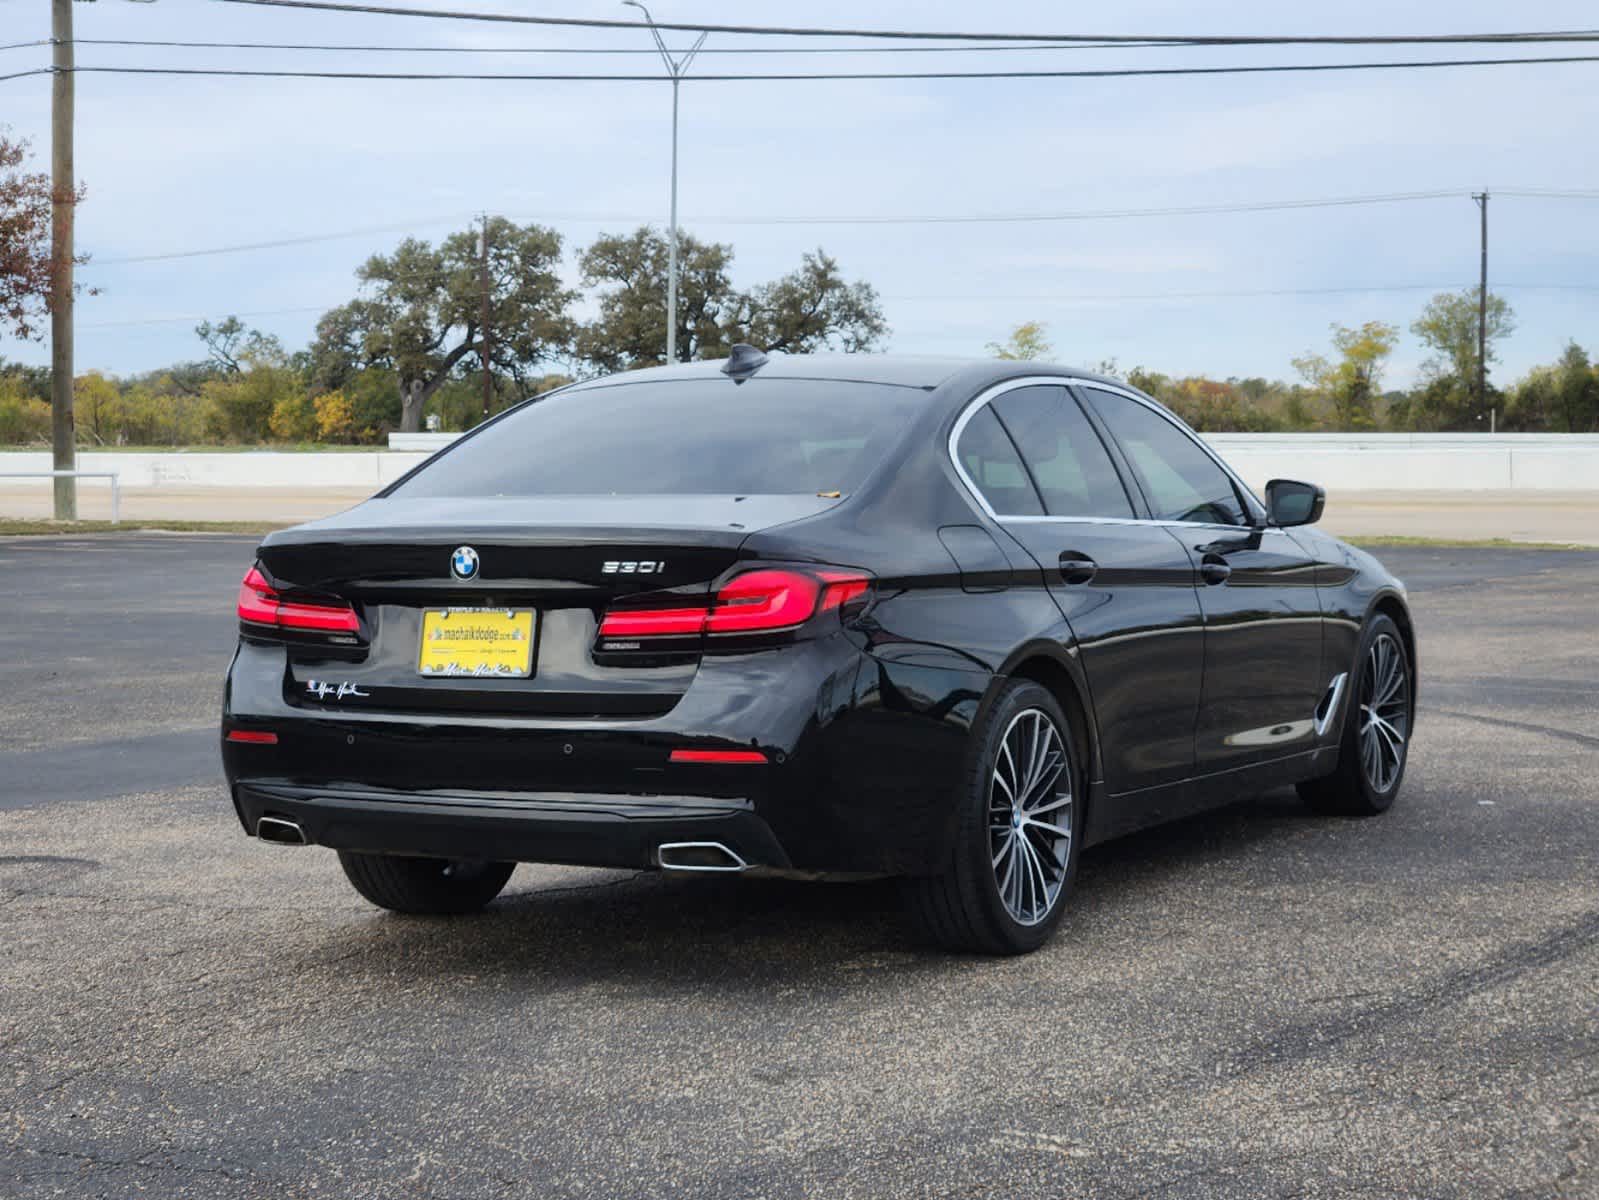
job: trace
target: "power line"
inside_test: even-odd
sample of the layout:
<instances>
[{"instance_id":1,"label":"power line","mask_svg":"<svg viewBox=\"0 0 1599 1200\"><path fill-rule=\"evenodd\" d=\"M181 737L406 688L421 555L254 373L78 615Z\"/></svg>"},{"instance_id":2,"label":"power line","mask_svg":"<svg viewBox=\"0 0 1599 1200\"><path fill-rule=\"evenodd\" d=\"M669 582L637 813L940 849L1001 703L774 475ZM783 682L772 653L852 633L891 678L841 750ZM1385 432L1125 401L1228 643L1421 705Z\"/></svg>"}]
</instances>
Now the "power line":
<instances>
[{"instance_id":1,"label":"power line","mask_svg":"<svg viewBox=\"0 0 1599 1200\"><path fill-rule=\"evenodd\" d=\"M863 81L984 79L1106 78L1240 75L1274 73L1310 73L1513 65L1564 64L1599 62L1599 55L1563 56L1241 66L949 72L732 73L691 75L692 82ZM378 72L104 66L76 66L74 72L120 74L213 77L302 78L409 81L632 82L658 83L670 77L657 74ZM217 0L226 3L278 3L284 0Z\"/></svg>"},{"instance_id":2,"label":"power line","mask_svg":"<svg viewBox=\"0 0 1599 1200\"><path fill-rule=\"evenodd\" d=\"M701 225L858 225L1055 222L1276 211L1465 197L1466 189L1456 189L1354 196L1149 208L1137 208L1031 213L948 214L893 216L789 216L755 217L701 216L696 219ZM378 233L401 232L468 218L470 213L428 219L189 250L156 253L94 260L90 266L128 265L306 245ZM550 213L523 214L527 219L593 223L649 221L650 217L634 214Z\"/></svg>"},{"instance_id":3,"label":"power line","mask_svg":"<svg viewBox=\"0 0 1599 1200\"><path fill-rule=\"evenodd\" d=\"M55 73L53 68L45 67L8 74L4 75L0 75L0 82L31 76L50 74Z\"/></svg>"},{"instance_id":4,"label":"power line","mask_svg":"<svg viewBox=\"0 0 1599 1200\"><path fill-rule=\"evenodd\" d=\"M130 256L100 260L88 265L99 266L123 265L211 256L230 253L274 249L325 242L379 233L405 232L417 228L443 224L463 219L463 214L433 219L366 227L323 234L302 235L279 239L192 250Z\"/></svg>"},{"instance_id":5,"label":"power line","mask_svg":"<svg viewBox=\"0 0 1599 1200\"><path fill-rule=\"evenodd\" d=\"M129 47L411 53L462 53L588 55L654 55L659 52L651 47L624 47L440 46L198 41L129 39L79 39L76 44ZM1023 52L1131 48L1192 48L1192 44L1153 41L1145 43L1100 42L1096 43L923 46L887 46L705 47L698 54L770 55L841 54L978 53ZM0 47L1 50L50 44L47 40Z\"/></svg>"},{"instance_id":6,"label":"power line","mask_svg":"<svg viewBox=\"0 0 1599 1200\"><path fill-rule=\"evenodd\" d=\"M47 46L51 44L48 39L41 39L39 40L7 44L0 45L0 51Z\"/></svg>"},{"instance_id":7,"label":"power line","mask_svg":"<svg viewBox=\"0 0 1599 1200\"><path fill-rule=\"evenodd\" d=\"M1143 293L978 295L972 294L882 294L881 299L897 302L968 300L991 301L1068 302L1147 301L1177 299L1198 299L1302 296L1420 291L1450 291L1475 290L1476 284L1438 284L1361 285L1297 289L1257 289ZM216 313L116 321L80 323L79 329L104 329L191 323L213 318ZM1599 285L1581 284L1529 284L1505 283L1492 286L1490 292L1539 290L1599 292ZM316 306L229 313L240 318L253 318L324 313L344 302L340 301Z\"/></svg>"},{"instance_id":8,"label":"power line","mask_svg":"<svg viewBox=\"0 0 1599 1200\"><path fill-rule=\"evenodd\" d=\"M1497 190L1492 194L1528 198L1585 199L1599 199L1599 190L1522 189Z\"/></svg>"},{"instance_id":9,"label":"power line","mask_svg":"<svg viewBox=\"0 0 1599 1200\"><path fill-rule=\"evenodd\" d=\"M1338 35L1294 36L1034 34L987 32L943 32L877 29L739 25L684 22L653 22L657 30L797 37L842 37L908 40L1077 43L1081 42L1144 43L1153 41L1205 45L1386 45L1451 43L1493 43L1595 40L1599 30L1582 30L1434 35ZM639 30L646 27L642 22L621 19L550 17L337 3L326 0L219 0L226 3L350 13L569 27Z\"/></svg>"},{"instance_id":10,"label":"power line","mask_svg":"<svg viewBox=\"0 0 1599 1200\"><path fill-rule=\"evenodd\" d=\"M856 225L1066 222L1070 221L1277 211L1451 198L1466 195L1464 191L1438 190L1345 197L1145 208L1070 211L1050 213L999 213L897 216L778 217L762 218L704 217L697 219L710 224L747 225Z\"/></svg>"}]
</instances>

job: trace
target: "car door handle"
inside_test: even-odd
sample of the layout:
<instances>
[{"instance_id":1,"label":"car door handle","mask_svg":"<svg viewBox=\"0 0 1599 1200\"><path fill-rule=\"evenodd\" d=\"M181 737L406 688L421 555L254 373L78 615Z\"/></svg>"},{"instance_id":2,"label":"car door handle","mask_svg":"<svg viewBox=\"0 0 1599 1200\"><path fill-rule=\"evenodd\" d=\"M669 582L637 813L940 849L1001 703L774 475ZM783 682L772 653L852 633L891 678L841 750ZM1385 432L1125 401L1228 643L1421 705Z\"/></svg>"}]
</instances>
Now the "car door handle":
<instances>
[{"instance_id":1,"label":"car door handle","mask_svg":"<svg viewBox=\"0 0 1599 1200\"><path fill-rule=\"evenodd\" d=\"M1199 568L1199 574L1204 583L1208 585L1215 585L1223 583L1230 577L1232 570L1231 566L1219 554L1208 553L1203 556Z\"/></svg>"},{"instance_id":2,"label":"car door handle","mask_svg":"<svg viewBox=\"0 0 1599 1200\"><path fill-rule=\"evenodd\" d=\"M1093 579L1098 570L1097 563L1086 555L1075 551L1068 551L1061 554L1059 560L1059 570L1063 582L1069 585L1084 585Z\"/></svg>"}]
</instances>

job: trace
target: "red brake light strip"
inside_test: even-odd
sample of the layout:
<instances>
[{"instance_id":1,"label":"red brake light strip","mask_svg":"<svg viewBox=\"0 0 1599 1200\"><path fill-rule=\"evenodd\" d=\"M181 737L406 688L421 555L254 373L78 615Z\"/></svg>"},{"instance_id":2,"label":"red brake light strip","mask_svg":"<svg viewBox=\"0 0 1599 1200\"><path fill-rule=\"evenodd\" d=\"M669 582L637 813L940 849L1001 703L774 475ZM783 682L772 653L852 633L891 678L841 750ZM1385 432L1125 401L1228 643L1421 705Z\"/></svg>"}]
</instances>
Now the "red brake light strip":
<instances>
[{"instance_id":1,"label":"red brake light strip","mask_svg":"<svg viewBox=\"0 0 1599 1200\"><path fill-rule=\"evenodd\" d=\"M768 761L766 755L760 751L675 749L671 751L669 761L673 763L716 764L763 764Z\"/></svg>"}]
</instances>

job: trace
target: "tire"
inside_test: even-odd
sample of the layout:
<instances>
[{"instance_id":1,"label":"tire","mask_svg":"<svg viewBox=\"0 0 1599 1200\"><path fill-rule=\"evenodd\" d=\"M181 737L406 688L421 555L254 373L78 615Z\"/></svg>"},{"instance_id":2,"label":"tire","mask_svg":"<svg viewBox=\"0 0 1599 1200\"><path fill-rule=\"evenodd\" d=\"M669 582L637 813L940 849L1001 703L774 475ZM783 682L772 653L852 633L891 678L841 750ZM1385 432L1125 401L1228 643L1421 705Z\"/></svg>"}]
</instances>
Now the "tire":
<instances>
[{"instance_id":1,"label":"tire","mask_svg":"<svg viewBox=\"0 0 1599 1200\"><path fill-rule=\"evenodd\" d=\"M1299 796L1315 811L1326 815L1376 816L1391 807L1402 784L1414 722L1414 686L1411 663L1401 634L1393 619L1379 613L1369 621L1363 634L1345 706L1337 767L1330 774L1298 784ZM1377 720L1371 720L1372 698L1377 695Z\"/></svg>"},{"instance_id":2,"label":"tire","mask_svg":"<svg viewBox=\"0 0 1599 1200\"><path fill-rule=\"evenodd\" d=\"M1043 945L1058 926L1075 878L1082 825L1081 774L1068 720L1052 693L1035 682L1008 680L971 736L972 751L959 786L957 827L949 861L938 875L905 881L911 920L926 940L951 951L1004 955L1027 953ZM1043 752L1042 765L1033 766L1032 749ZM1020 811L1007 792L1020 791Z\"/></svg>"},{"instance_id":3,"label":"tire","mask_svg":"<svg viewBox=\"0 0 1599 1200\"><path fill-rule=\"evenodd\" d=\"M338 857L345 874L356 890L373 905L396 912L419 915L457 915L479 911L498 895L514 871L514 863L446 860L339 851Z\"/></svg>"}]
</instances>

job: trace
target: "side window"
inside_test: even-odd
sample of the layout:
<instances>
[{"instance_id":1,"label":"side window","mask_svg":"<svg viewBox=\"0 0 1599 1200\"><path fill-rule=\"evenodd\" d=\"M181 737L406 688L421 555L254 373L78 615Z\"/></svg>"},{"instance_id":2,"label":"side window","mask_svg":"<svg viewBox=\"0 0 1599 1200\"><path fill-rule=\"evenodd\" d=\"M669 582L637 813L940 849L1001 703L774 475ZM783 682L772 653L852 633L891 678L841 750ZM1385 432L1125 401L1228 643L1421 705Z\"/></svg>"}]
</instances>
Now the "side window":
<instances>
[{"instance_id":1,"label":"side window","mask_svg":"<svg viewBox=\"0 0 1599 1200\"><path fill-rule=\"evenodd\" d=\"M987 405L973 413L962 432L955 449L961 466L995 513L1001 515L1043 515L1043 508L1013 444L998 419Z\"/></svg>"},{"instance_id":2,"label":"side window","mask_svg":"<svg viewBox=\"0 0 1599 1200\"><path fill-rule=\"evenodd\" d=\"M1246 515L1230 477L1182 428L1145 405L1117 394L1090 387L1084 390L1097 413L1101 416L1138 474L1155 517L1162 519L1234 525L1247 524Z\"/></svg>"},{"instance_id":3,"label":"side window","mask_svg":"<svg viewBox=\"0 0 1599 1200\"><path fill-rule=\"evenodd\" d=\"M1022 387L1003 393L991 403L1024 458L1049 515L1087 517L1133 517L1133 507L1108 453L1091 423L1063 386Z\"/></svg>"}]
</instances>

